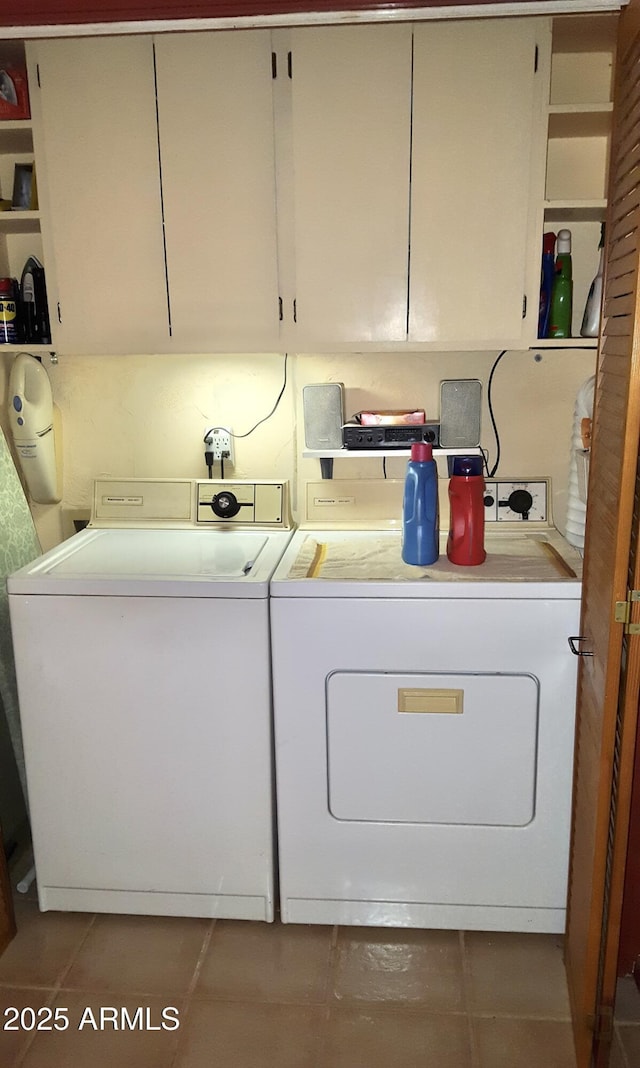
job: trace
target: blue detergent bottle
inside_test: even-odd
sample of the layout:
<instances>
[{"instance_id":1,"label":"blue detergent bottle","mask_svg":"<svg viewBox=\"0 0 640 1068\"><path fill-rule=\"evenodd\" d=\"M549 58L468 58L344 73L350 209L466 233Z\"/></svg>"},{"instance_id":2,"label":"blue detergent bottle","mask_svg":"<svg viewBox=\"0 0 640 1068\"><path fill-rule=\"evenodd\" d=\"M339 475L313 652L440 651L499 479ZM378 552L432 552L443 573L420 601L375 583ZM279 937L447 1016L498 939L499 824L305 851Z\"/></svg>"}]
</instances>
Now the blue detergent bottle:
<instances>
[{"instance_id":1,"label":"blue detergent bottle","mask_svg":"<svg viewBox=\"0 0 640 1068\"><path fill-rule=\"evenodd\" d=\"M406 473L403 504L403 525L402 558L405 563L422 566L434 563L439 558L439 516L437 467L432 455L432 444L420 442L411 445L411 454Z\"/></svg>"}]
</instances>

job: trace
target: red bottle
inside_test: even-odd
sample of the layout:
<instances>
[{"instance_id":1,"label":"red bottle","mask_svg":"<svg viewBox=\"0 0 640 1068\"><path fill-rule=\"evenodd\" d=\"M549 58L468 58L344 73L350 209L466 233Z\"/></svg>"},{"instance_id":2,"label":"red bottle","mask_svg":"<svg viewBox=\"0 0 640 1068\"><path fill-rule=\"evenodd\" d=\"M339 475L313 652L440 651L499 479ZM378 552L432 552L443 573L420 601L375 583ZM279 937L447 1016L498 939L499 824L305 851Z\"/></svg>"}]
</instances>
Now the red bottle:
<instances>
[{"instance_id":1,"label":"red bottle","mask_svg":"<svg viewBox=\"0 0 640 1068\"><path fill-rule=\"evenodd\" d=\"M482 473L482 456L460 456L453 459L453 473L449 483L450 519L450 529L447 544L447 557L454 565L471 566L482 564L486 558L484 546L484 479Z\"/></svg>"}]
</instances>

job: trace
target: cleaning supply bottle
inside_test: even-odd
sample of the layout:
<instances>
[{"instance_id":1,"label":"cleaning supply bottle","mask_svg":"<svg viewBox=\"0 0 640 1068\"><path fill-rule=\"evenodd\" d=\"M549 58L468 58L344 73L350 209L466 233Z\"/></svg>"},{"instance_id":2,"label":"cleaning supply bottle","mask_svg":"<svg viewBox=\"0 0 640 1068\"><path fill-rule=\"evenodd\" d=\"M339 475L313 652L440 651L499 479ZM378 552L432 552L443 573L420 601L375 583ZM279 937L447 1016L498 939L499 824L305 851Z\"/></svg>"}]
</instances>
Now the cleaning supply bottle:
<instances>
[{"instance_id":1,"label":"cleaning supply bottle","mask_svg":"<svg viewBox=\"0 0 640 1068\"><path fill-rule=\"evenodd\" d=\"M548 334L552 292L555 269L554 255L555 249L556 235L553 231L543 234L543 246L539 311L538 338L546 338Z\"/></svg>"},{"instance_id":2,"label":"cleaning supply bottle","mask_svg":"<svg viewBox=\"0 0 640 1068\"><path fill-rule=\"evenodd\" d=\"M484 481L481 456L459 456L454 458L452 475L450 479L448 492L450 504L450 527L447 544L447 558L456 565L471 566L482 564L486 558L484 546L484 522L485 518L484 497Z\"/></svg>"},{"instance_id":3,"label":"cleaning supply bottle","mask_svg":"<svg viewBox=\"0 0 640 1068\"><path fill-rule=\"evenodd\" d=\"M412 444L405 480L403 508L403 525L402 558L405 563L422 566L434 563L439 557L439 526L438 481L436 462L433 458L431 444L420 442Z\"/></svg>"},{"instance_id":4,"label":"cleaning supply bottle","mask_svg":"<svg viewBox=\"0 0 640 1068\"><path fill-rule=\"evenodd\" d=\"M21 339L19 335L18 304L16 297L16 280L12 278L0 278L0 344L13 344L20 343Z\"/></svg>"},{"instance_id":5,"label":"cleaning supply bottle","mask_svg":"<svg viewBox=\"0 0 640 1068\"><path fill-rule=\"evenodd\" d=\"M571 231L567 229L561 229L557 236L557 250L552 295L548 337L559 339L571 337L572 317L572 302L573 292L571 246Z\"/></svg>"},{"instance_id":6,"label":"cleaning supply bottle","mask_svg":"<svg viewBox=\"0 0 640 1068\"><path fill-rule=\"evenodd\" d=\"M591 285L585 307L580 333L582 337L597 337L600 329L605 255L605 224L602 223L599 247L600 255L598 269Z\"/></svg>"}]
</instances>

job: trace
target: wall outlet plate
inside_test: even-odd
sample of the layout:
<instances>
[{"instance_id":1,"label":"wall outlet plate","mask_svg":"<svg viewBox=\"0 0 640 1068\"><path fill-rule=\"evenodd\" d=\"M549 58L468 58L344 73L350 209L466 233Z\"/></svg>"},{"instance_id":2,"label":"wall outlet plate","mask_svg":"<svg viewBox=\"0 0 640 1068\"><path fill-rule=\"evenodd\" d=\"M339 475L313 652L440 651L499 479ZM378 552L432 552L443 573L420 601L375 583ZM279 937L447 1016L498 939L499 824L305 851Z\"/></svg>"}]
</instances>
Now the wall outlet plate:
<instances>
[{"instance_id":1,"label":"wall outlet plate","mask_svg":"<svg viewBox=\"0 0 640 1068\"><path fill-rule=\"evenodd\" d=\"M210 448L207 444L207 449L212 451L214 460L218 461L222 460L231 467L234 463L233 444L232 431L228 428L214 428L207 429L206 433L211 439L211 443Z\"/></svg>"},{"instance_id":2,"label":"wall outlet plate","mask_svg":"<svg viewBox=\"0 0 640 1068\"><path fill-rule=\"evenodd\" d=\"M485 522L536 522L550 524L550 496L548 479L485 481Z\"/></svg>"}]
</instances>

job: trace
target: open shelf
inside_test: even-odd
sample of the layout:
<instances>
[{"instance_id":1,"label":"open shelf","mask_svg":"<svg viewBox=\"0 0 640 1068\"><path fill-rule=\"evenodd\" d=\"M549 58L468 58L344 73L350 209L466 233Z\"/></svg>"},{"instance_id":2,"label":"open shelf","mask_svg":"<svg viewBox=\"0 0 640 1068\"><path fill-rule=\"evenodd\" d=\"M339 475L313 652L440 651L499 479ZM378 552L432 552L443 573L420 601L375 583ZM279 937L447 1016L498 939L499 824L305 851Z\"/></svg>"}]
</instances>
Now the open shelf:
<instances>
[{"instance_id":1,"label":"open shelf","mask_svg":"<svg viewBox=\"0 0 640 1068\"><path fill-rule=\"evenodd\" d=\"M44 344L29 342L25 342L18 344L10 344L0 343L0 355L3 353L21 353L26 352L37 356L47 353L54 354L54 348L52 344Z\"/></svg>"},{"instance_id":2,"label":"open shelf","mask_svg":"<svg viewBox=\"0 0 640 1068\"><path fill-rule=\"evenodd\" d=\"M544 214L545 222L602 222L606 220L607 204L606 199L592 199L590 200L549 200L544 202Z\"/></svg>"},{"instance_id":3,"label":"open shelf","mask_svg":"<svg viewBox=\"0 0 640 1068\"><path fill-rule=\"evenodd\" d=\"M0 212L0 230L8 232L21 233L38 233L40 230L40 212L36 210L9 210Z\"/></svg>"},{"instance_id":4,"label":"open shelf","mask_svg":"<svg viewBox=\"0 0 640 1068\"><path fill-rule=\"evenodd\" d=\"M607 137L610 132L613 107L613 102L602 104L581 104L569 105L561 104L549 106L548 139L566 138Z\"/></svg>"},{"instance_id":5,"label":"open shelf","mask_svg":"<svg viewBox=\"0 0 640 1068\"><path fill-rule=\"evenodd\" d=\"M533 349L563 349L567 348L574 349L593 349L597 348L598 338L586 338L578 336L565 339L555 339L549 338L539 339L529 348Z\"/></svg>"},{"instance_id":6,"label":"open shelf","mask_svg":"<svg viewBox=\"0 0 640 1068\"><path fill-rule=\"evenodd\" d=\"M33 151L32 123L29 118L22 120L0 120L0 151L9 154L27 154Z\"/></svg>"},{"instance_id":7,"label":"open shelf","mask_svg":"<svg viewBox=\"0 0 640 1068\"><path fill-rule=\"evenodd\" d=\"M406 448L393 447L386 449L350 449L304 450L302 454L305 458L357 459L362 458L409 457L411 451L410 446ZM480 447L475 447L442 449L438 448L433 448L433 457L481 455Z\"/></svg>"}]
</instances>

